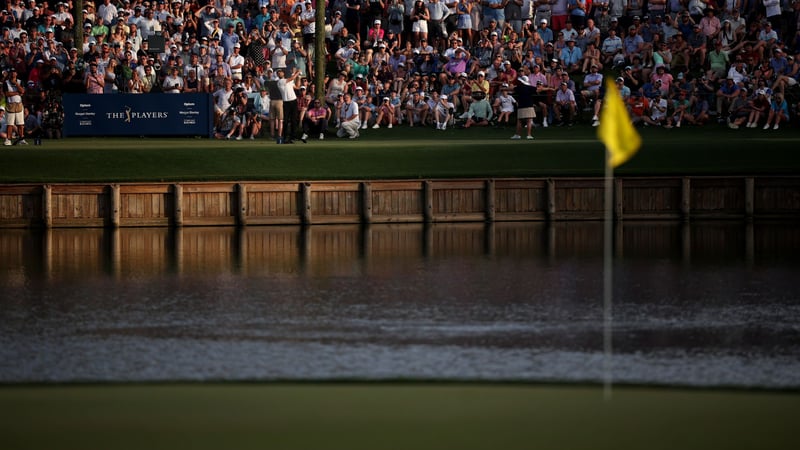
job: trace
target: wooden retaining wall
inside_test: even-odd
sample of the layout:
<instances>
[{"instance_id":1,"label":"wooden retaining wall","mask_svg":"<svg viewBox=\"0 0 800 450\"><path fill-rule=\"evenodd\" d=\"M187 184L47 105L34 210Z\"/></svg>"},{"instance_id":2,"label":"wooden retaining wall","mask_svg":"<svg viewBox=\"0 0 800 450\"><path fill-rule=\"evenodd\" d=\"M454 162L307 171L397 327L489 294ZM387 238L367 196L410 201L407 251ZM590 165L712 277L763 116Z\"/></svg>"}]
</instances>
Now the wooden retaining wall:
<instances>
[{"instance_id":1,"label":"wooden retaining wall","mask_svg":"<svg viewBox=\"0 0 800 450\"><path fill-rule=\"evenodd\" d=\"M168 183L0 185L0 227L88 227L199 226L438 222L603 220L604 179L600 178L559 178L555 179L490 179L371 181ZM658 177L654 178L617 178L614 182L614 215L617 220L712 219L745 219L762 218L795 220L800 218L800 177Z\"/></svg>"}]
</instances>

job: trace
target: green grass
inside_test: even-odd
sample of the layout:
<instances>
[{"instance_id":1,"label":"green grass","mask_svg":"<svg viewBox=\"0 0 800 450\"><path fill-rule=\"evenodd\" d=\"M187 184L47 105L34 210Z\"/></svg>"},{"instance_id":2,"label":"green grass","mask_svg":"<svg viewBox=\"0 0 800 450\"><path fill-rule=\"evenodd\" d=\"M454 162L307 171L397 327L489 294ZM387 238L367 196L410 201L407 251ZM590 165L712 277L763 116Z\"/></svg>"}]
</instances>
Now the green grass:
<instances>
[{"instance_id":1,"label":"green grass","mask_svg":"<svg viewBox=\"0 0 800 450\"><path fill-rule=\"evenodd\" d=\"M223 141L189 138L73 138L57 141L46 141L42 147L0 147L0 183L36 182L89 182L263 180L376 179L499 177L602 176L604 150L592 127L581 125L573 128L536 129L536 141L510 141L511 129L450 129L446 131L400 127L389 130L364 130L359 140L329 138L324 141L311 140L308 144L276 145L269 140ZM667 129L641 128L644 145L636 157L615 171L620 176L653 175L797 174L800 170L800 158L797 149L800 144L800 132L792 128L776 132L757 130L732 130L714 125L703 128Z\"/></svg>"},{"instance_id":2,"label":"green grass","mask_svg":"<svg viewBox=\"0 0 800 450\"><path fill-rule=\"evenodd\" d=\"M800 396L796 393L662 389L626 387L615 388L611 400L604 400L602 387L429 384L340 384L178 385L0 387L0 433L3 450L30 449L265 449L488 449L617 449L796 449L796 423L800 407Z\"/></svg>"}]
</instances>

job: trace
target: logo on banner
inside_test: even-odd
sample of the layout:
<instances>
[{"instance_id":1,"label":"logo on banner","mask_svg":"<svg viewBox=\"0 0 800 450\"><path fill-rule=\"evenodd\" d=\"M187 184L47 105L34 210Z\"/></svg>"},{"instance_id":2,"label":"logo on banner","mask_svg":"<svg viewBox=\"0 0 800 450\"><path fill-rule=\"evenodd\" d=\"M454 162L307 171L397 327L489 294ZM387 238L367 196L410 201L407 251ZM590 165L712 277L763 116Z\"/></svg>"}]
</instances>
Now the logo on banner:
<instances>
[{"instance_id":1,"label":"logo on banner","mask_svg":"<svg viewBox=\"0 0 800 450\"><path fill-rule=\"evenodd\" d=\"M131 107L126 104L121 112L109 112L105 113L107 119L112 120L121 120L125 123L131 123L135 120L167 119L169 116L169 111L136 111Z\"/></svg>"}]
</instances>

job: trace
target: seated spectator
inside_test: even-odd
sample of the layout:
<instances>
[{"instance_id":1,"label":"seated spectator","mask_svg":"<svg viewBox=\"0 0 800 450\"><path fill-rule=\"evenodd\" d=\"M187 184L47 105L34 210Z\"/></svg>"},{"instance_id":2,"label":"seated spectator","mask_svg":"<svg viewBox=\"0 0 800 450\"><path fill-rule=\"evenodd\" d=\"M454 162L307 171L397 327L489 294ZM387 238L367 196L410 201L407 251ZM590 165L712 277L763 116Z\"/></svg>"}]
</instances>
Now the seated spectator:
<instances>
[{"instance_id":1,"label":"seated spectator","mask_svg":"<svg viewBox=\"0 0 800 450\"><path fill-rule=\"evenodd\" d=\"M673 126L680 128L682 124L685 115L688 113L691 103L687 96L686 92L680 92L672 102L672 114L667 117L665 128L672 128Z\"/></svg>"},{"instance_id":2,"label":"seated spectator","mask_svg":"<svg viewBox=\"0 0 800 450\"><path fill-rule=\"evenodd\" d=\"M709 121L709 101L703 96L695 94L691 99L691 103L690 110L683 112L682 121L694 125L703 125Z\"/></svg>"},{"instance_id":3,"label":"seated spectator","mask_svg":"<svg viewBox=\"0 0 800 450\"><path fill-rule=\"evenodd\" d=\"M654 125L658 126L663 125L666 119L668 107L667 101L660 92L657 92L651 101L648 113L642 115L642 119L645 125Z\"/></svg>"},{"instance_id":4,"label":"seated spectator","mask_svg":"<svg viewBox=\"0 0 800 450\"><path fill-rule=\"evenodd\" d=\"M562 81L556 93L554 108L554 114L557 126L562 126L566 124L572 126L576 117L577 111L577 106L573 90L570 89L567 81Z\"/></svg>"},{"instance_id":5,"label":"seated spectator","mask_svg":"<svg viewBox=\"0 0 800 450\"><path fill-rule=\"evenodd\" d=\"M781 122L787 122L789 119L789 112L788 105L782 93L775 94L770 103L769 113L765 124L763 128L765 130L769 129L771 123L773 124L772 129L777 131Z\"/></svg>"},{"instance_id":6,"label":"seated spectator","mask_svg":"<svg viewBox=\"0 0 800 450\"><path fill-rule=\"evenodd\" d=\"M319 140L323 140L327 129L327 125L330 118L330 111L327 107L323 106L321 101L318 99L313 99L311 108L308 109L302 122L303 132L301 139L304 143L307 141L309 135L319 135Z\"/></svg>"},{"instance_id":7,"label":"seated spectator","mask_svg":"<svg viewBox=\"0 0 800 450\"><path fill-rule=\"evenodd\" d=\"M510 85L505 84L501 86L499 95L495 99L493 106L493 111L497 119L497 126L506 126L510 124L510 116L515 110L516 100L509 93Z\"/></svg>"},{"instance_id":8,"label":"seated spectator","mask_svg":"<svg viewBox=\"0 0 800 450\"><path fill-rule=\"evenodd\" d=\"M492 117L492 109L487 97L481 93L474 96L473 102L470 105L469 110L462 115L462 118L466 119L466 123L464 124L464 128L469 128L472 126L488 126Z\"/></svg>"},{"instance_id":9,"label":"seated spectator","mask_svg":"<svg viewBox=\"0 0 800 450\"><path fill-rule=\"evenodd\" d=\"M424 125L427 119L428 111L428 105L427 103L419 91L414 91L411 95L406 104L406 118L410 127L413 127L415 124L420 125Z\"/></svg>"},{"instance_id":10,"label":"seated spectator","mask_svg":"<svg viewBox=\"0 0 800 450\"><path fill-rule=\"evenodd\" d=\"M434 119L436 124L437 130L445 130L448 123L451 121L454 108L453 104L448 99L448 95L441 95L433 107Z\"/></svg>"},{"instance_id":11,"label":"seated spectator","mask_svg":"<svg viewBox=\"0 0 800 450\"><path fill-rule=\"evenodd\" d=\"M391 103L391 99L388 97L383 97L382 101L380 106L378 106L378 111L375 123L372 128L375 129L379 129L382 124L386 124L389 129L393 128L393 124L396 123L395 112L395 107Z\"/></svg>"}]
</instances>

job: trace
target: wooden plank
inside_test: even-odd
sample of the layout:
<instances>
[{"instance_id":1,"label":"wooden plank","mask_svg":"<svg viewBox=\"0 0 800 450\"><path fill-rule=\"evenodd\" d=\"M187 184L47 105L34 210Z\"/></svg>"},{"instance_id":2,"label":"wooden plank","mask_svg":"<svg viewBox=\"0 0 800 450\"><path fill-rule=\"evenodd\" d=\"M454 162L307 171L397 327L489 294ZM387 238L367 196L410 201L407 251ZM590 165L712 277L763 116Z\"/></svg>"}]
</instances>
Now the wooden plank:
<instances>
[{"instance_id":1,"label":"wooden plank","mask_svg":"<svg viewBox=\"0 0 800 450\"><path fill-rule=\"evenodd\" d=\"M348 216L344 215L315 215L311 216L312 224L356 224L361 223L361 217L357 215L352 215Z\"/></svg>"},{"instance_id":2,"label":"wooden plank","mask_svg":"<svg viewBox=\"0 0 800 450\"><path fill-rule=\"evenodd\" d=\"M0 185L0 193L4 195L38 195L42 193L43 186L39 185Z\"/></svg>"},{"instance_id":3,"label":"wooden plank","mask_svg":"<svg viewBox=\"0 0 800 450\"><path fill-rule=\"evenodd\" d=\"M52 227L55 228L78 228L82 227L87 228L96 228L105 227L106 223L104 219L100 218L59 218L53 220Z\"/></svg>"},{"instance_id":4,"label":"wooden plank","mask_svg":"<svg viewBox=\"0 0 800 450\"><path fill-rule=\"evenodd\" d=\"M481 212L482 213L471 213L455 214L451 213L439 214L434 215L432 219L435 222L480 222L485 221L485 213Z\"/></svg>"},{"instance_id":5,"label":"wooden plank","mask_svg":"<svg viewBox=\"0 0 800 450\"><path fill-rule=\"evenodd\" d=\"M132 185L120 184L119 187L121 194L166 194L170 193L170 184L144 184L146 185L136 184Z\"/></svg>"},{"instance_id":6,"label":"wooden plank","mask_svg":"<svg viewBox=\"0 0 800 450\"><path fill-rule=\"evenodd\" d=\"M547 220L548 216L546 212L542 211L538 213L503 213L499 212L495 214L495 221L499 222L506 221L504 222L513 221L542 221Z\"/></svg>"},{"instance_id":7,"label":"wooden plank","mask_svg":"<svg viewBox=\"0 0 800 450\"><path fill-rule=\"evenodd\" d=\"M303 224L299 216L294 217L284 216L249 216L248 219L248 225L298 225Z\"/></svg>"},{"instance_id":8,"label":"wooden plank","mask_svg":"<svg viewBox=\"0 0 800 450\"><path fill-rule=\"evenodd\" d=\"M232 183L209 183L205 184L183 184L183 188L185 193L217 193L219 192L234 193L236 189L236 184Z\"/></svg>"},{"instance_id":9,"label":"wooden plank","mask_svg":"<svg viewBox=\"0 0 800 450\"><path fill-rule=\"evenodd\" d=\"M484 184L483 180L445 180L440 181L431 181L432 187L434 190L457 189L482 189Z\"/></svg>"},{"instance_id":10,"label":"wooden plank","mask_svg":"<svg viewBox=\"0 0 800 450\"><path fill-rule=\"evenodd\" d=\"M67 185L61 184L52 184L53 194L101 194L105 193L106 187L105 185L87 185L71 184Z\"/></svg>"},{"instance_id":11,"label":"wooden plank","mask_svg":"<svg viewBox=\"0 0 800 450\"><path fill-rule=\"evenodd\" d=\"M424 215L420 213L421 214L408 214L386 215L372 215L372 223L417 223L425 221Z\"/></svg>"},{"instance_id":12,"label":"wooden plank","mask_svg":"<svg viewBox=\"0 0 800 450\"><path fill-rule=\"evenodd\" d=\"M350 191L359 191L359 182L311 182L309 183L312 187L314 192L326 192L331 191L335 192Z\"/></svg>"},{"instance_id":13,"label":"wooden plank","mask_svg":"<svg viewBox=\"0 0 800 450\"><path fill-rule=\"evenodd\" d=\"M421 191L423 188L423 182L411 182L374 181L370 182L372 191Z\"/></svg>"},{"instance_id":14,"label":"wooden plank","mask_svg":"<svg viewBox=\"0 0 800 450\"><path fill-rule=\"evenodd\" d=\"M183 226L232 226L236 225L236 218L231 216L222 216L200 217L195 216L191 217L185 217L184 219Z\"/></svg>"},{"instance_id":15,"label":"wooden plank","mask_svg":"<svg viewBox=\"0 0 800 450\"><path fill-rule=\"evenodd\" d=\"M247 183L245 184L247 188L248 192L300 192L301 188L301 183L285 183L277 182L275 183Z\"/></svg>"},{"instance_id":16,"label":"wooden plank","mask_svg":"<svg viewBox=\"0 0 800 450\"><path fill-rule=\"evenodd\" d=\"M496 189L546 189L547 180L543 179L517 180L513 180L495 179Z\"/></svg>"}]
</instances>

